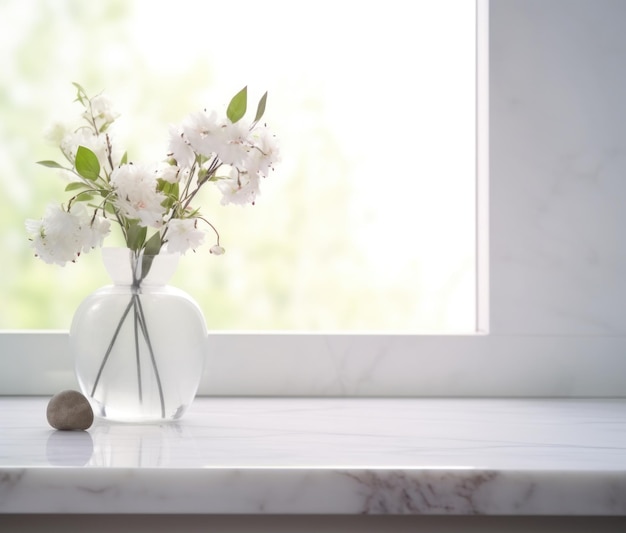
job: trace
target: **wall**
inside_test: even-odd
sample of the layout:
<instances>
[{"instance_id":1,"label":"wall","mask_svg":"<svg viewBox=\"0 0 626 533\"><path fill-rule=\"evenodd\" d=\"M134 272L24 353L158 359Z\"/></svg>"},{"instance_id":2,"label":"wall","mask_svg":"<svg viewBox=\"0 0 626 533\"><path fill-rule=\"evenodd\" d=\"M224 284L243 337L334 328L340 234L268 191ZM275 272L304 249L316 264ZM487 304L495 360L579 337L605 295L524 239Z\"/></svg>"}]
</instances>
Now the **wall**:
<instances>
[{"instance_id":1,"label":"wall","mask_svg":"<svg viewBox=\"0 0 626 533\"><path fill-rule=\"evenodd\" d=\"M626 314L621 312L626 295L623 273L626 269L626 235L624 231L626 195L626 75L626 33L623 29L626 18L626 2L619 0L492 0L490 11L490 99L491 244L492 332L498 334L607 335L626 334Z\"/></svg>"}]
</instances>

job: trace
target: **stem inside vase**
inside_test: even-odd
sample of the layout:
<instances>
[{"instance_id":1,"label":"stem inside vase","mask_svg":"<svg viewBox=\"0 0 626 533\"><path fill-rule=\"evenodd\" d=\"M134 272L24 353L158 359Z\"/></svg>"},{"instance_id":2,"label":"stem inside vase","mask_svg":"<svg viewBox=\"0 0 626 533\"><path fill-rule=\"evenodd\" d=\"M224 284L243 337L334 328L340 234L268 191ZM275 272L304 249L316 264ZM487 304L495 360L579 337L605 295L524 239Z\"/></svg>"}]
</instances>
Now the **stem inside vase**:
<instances>
[{"instance_id":1,"label":"stem inside vase","mask_svg":"<svg viewBox=\"0 0 626 533\"><path fill-rule=\"evenodd\" d=\"M141 300L141 284L149 272L155 256L145 256L139 252L131 251L131 260L132 282L131 289L132 293L128 304L122 314L111 339L98 370L91 392L91 397L94 397L103 372L123 326L126 321L131 310L133 311L133 324L135 357L137 368L137 375L139 404L143 403L142 373L141 368L140 332L148 351L158 390L161 410L161 417L165 419L165 404L162 384L146 318Z\"/></svg>"}]
</instances>

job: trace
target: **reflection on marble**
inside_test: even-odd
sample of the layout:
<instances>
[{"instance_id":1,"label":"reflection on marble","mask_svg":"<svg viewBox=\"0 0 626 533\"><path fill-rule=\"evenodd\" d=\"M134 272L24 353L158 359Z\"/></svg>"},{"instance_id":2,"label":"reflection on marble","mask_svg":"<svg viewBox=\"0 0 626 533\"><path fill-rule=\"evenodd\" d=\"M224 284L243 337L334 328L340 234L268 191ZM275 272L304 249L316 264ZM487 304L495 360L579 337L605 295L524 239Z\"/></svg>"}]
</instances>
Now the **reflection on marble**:
<instances>
[{"instance_id":1,"label":"reflection on marble","mask_svg":"<svg viewBox=\"0 0 626 533\"><path fill-rule=\"evenodd\" d=\"M0 513L17 512L323 513L342 514L523 514L626 515L626 400L289 399L198 399L180 422L161 425L112 424L98 419L89 432L57 432L47 426L45 416L46 398L0 397Z\"/></svg>"},{"instance_id":2,"label":"reflection on marble","mask_svg":"<svg viewBox=\"0 0 626 533\"><path fill-rule=\"evenodd\" d=\"M90 433L85 431L55 431L51 432L47 440L46 447L46 456L50 465L59 466L85 466L91 461L94 451L93 440Z\"/></svg>"}]
</instances>

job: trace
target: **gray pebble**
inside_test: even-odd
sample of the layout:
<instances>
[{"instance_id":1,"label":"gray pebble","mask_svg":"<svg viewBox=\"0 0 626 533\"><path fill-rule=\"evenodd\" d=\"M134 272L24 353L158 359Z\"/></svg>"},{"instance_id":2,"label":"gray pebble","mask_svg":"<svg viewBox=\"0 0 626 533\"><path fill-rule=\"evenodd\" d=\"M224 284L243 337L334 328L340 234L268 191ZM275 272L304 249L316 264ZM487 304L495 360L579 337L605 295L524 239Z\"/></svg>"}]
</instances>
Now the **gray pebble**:
<instances>
[{"instance_id":1,"label":"gray pebble","mask_svg":"<svg viewBox=\"0 0 626 533\"><path fill-rule=\"evenodd\" d=\"M47 419L49 424L54 428L60 430L86 430L92 425L94 418L93 411L86 397L78 391L72 390L65 390L53 396L49 402L47 408Z\"/></svg>"}]
</instances>

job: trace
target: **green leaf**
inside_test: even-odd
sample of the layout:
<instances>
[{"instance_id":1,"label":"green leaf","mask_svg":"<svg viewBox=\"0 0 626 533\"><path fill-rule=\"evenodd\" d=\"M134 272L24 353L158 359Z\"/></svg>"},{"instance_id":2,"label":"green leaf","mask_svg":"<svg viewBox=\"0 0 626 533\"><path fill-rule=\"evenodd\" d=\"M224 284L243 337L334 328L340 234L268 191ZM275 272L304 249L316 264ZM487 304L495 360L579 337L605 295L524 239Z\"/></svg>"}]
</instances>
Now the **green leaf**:
<instances>
[{"instance_id":1,"label":"green leaf","mask_svg":"<svg viewBox=\"0 0 626 533\"><path fill-rule=\"evenodd\" d=\"M114 205L110 202L106 201L104 204L104 210L109 213L113 215L116 215L117 212Z\"/></svg>"},{"instance_id":2,"label":"green leaf","mask_svg":"<svg viewBox=\"0 0 626 533\"><path fill-rule=\"evenodd\" d=\"M238 122L245 114L247 107L247 85L233 97L228 106L227 111L227 116L232 123Z\"/></svg>"},{"instance_id":3,"label":"green leaf","mask_svg":"<svg viewBox=\"0 0 626 533\"><path fill-rule=\"evenodd\" d=\"M151 255L158 255L161 248L161 237L160 232L157 231L147 240L144 249L144 254Z\"/></svg>"},{"instance_id":4,"label":"green leaf","mask_svg":"<svg viewBox=\"0 0 626 533\"><path fill-rule=\"evenodd\" d=\"M79 146L76 154L75 163L75 167L78 174L89 180L94 181L99 178L100 166L97 156L89 149L83 146Z\"/></svg>"},{"instance_id":5,"label":"green leaf","mask_svg":"<svg viewBox=\"0 0 626 533\"><path fill-rule=\"evenodd\" d=\"M157 182L157 190L162 193L166 195L165 200L160 204L167 210L171 209L176 203L179 199L179 183L170 183L164 180L160 179Z\"/></svg>"},{"instance_id":6,"label":"green leaf","mask_svg":"<svg viewBox=\"0 0 626 533\"><path fill-rule=\"evenodd\" d=\"M87 94L84 88L79 84L75 82L71 83L76 87L77 91L77 100L84 104L84 98L87 98Z\"/></svg>"},{"instance_id":7,"label":"green leaf","mask_svg":"<svg viewBox=\"0 0 626 533\"><path fill-rule=\"evenodd\" d=\"M178 182L171 184L169 195L171 197L175 200L178 200L180 193L180 186Z\"/></svg>"},{"instance_id":8,"label":"green leaf","mask_svg":"<svg viewBox=\"0 0 626 533\"><path fill-rule=\"evenodd\" d=\"M60 169L65 168L61 166L61 165L54 161L50 160L46 160L42 161L38 161L37 164L50 168L58 168Z\"/></svg>"},{"instance_id":9,"label":"green leaf","mask_svg":"<svg viewBox=\"0 0 626 533\"><path fill-rule=\"evenodd\" d=\"M139 225L138 221L134 220L129 225L127 232L127 245L131 250L138 251L143 247L145 240L147 232L147 227Z\"/></svg>"},{"instance_id":10,"label":"green leaf","mask_svg":"<svg viewBox=\"0 0 626 533\"><path fill-rule=\"evenodd\" d=\"M76 82L72 82L72 86L73 84L77 89L78 91L84 93L82 94L86 94L86 92L82 86Z\"/></svg>"},{"instance_id":11,"label":"green leaf","mask_svg":"<svg viewBox=\"0 0 626 533\"><path fill-rule=\"evenodd\" d=\"M80 189L83 188L89 188L89 186L82 182L71 182L73 183L69 183L65 188L66 193L67 192Z\"/></svg>"},{"instance_id":12,"label":"green leaf","mask_svg":"<svg viewBox=\"0 0 626 533\"><path fill-rule=\"evenodd\" d=\"M167 181L163 179L159 178L158 180L157 178L157 191L162 192L165 194L168 194L170 190L170 182Z\"/></svg>"},{"instance_id":13,"label":"green leaf","mask_svg":"<svg viewBox=\"0 0 626 533\"><path fill-rule=\"evenodd\" d=\"M77 201L86 202L93 201L94 197L90 192L86 191L77 194L75 198Z\"/></svg>"},{"instance_id":14,"label":"green leaf","mask_svg":"<svg viewBox=\"0 0 626 533\"><path fill-rule=\"evenodd\" d=\"M265 111L268 93L266 91L258 103L256 115L253 123L257 123L262 117Z\"/></svg>"},{"instance_id":15,"label":"green leaf","mask_svg":"<svg viewBox=\"0 0 626 533\"><path fill-rule=\"evenodd\" d=\"M128 158L128 152L124 152L124 153L120 162L120 166L126 164L127 164Z\"/></svg>"},{"instance_id":16,"label":"green leaf","mask_svg":"<svg viewBox=\"0 0 626 533\"><path fill-rule=\"evenodd\" d=\"M142 269L141 278L144 279L148 274L152 265L154 258L159 252L161 248L161 236L159 232L156 232L149 238L144 247L144 253L142 257Z\"/></svg>"}]
</instances>

